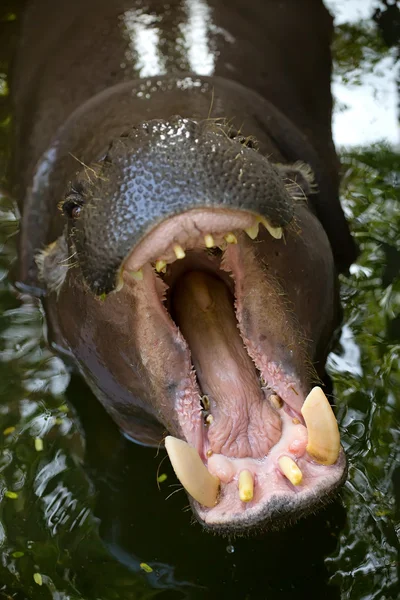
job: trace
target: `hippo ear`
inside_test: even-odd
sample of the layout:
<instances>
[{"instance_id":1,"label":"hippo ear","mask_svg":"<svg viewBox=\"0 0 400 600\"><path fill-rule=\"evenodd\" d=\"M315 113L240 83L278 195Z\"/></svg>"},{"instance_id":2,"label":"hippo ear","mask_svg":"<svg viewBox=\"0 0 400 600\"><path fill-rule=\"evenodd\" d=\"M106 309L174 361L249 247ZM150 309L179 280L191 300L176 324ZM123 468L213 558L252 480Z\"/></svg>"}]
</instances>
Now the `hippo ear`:
<instances>
[{"instance_id":1,"label":"hippo ear","mask_svg":"<svg viewBox=\"0 0 400 600\"><path fill-rule=\"evenodd\" d=\"M277 170L282 179L289 194L295 199L304 199L312 194L318 193L318 188L315 182L314 172L309 165L300 161L298 161L293 164L274 164Z\"/></svg>"},{"instance_id":2,"label":"hippo ear","mask_svg":"<svg viewBox=\"0 0 400 600\"><path fill-rule=\"evenodd\" d=\"M38 269L39 279L45 283L49 292L59 292L63 284L69 268L68 259L68 247L65 235L59 237L56 241L50 244L36 255L35 259Z\"/></svg>"}]
</instances>

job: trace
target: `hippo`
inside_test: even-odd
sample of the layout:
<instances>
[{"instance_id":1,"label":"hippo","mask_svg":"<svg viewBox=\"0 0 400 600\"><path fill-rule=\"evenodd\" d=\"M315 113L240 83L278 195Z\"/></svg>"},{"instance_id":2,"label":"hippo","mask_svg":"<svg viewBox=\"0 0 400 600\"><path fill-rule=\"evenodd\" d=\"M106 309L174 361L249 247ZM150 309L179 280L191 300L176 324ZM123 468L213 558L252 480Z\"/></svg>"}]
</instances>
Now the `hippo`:
<instances>
[{"instance_id":1,"label":"hippo","mask_svg":"<svg viewBox=\"0 0 400 600\"><path fill-rule=\"evenodd\" d=\"M346 477L346 461L335 417L323 387L326 359L341 321L338 275L348 269L357 252L338 198L339 164L331 134L332 97L330 92L332 19L321 0L123 0L71 0L62 4L49 0L28 0L24 9L11 83L14 117L13 187L22 213L16 288L41 299L46 316L48 341L53 350L73 362L122 432L136 442L157 447L164 443L177 476L187 492L194 515L206 530L228 536L279 528L317 510L334 496Z\"/></svg>"}]
</instances>

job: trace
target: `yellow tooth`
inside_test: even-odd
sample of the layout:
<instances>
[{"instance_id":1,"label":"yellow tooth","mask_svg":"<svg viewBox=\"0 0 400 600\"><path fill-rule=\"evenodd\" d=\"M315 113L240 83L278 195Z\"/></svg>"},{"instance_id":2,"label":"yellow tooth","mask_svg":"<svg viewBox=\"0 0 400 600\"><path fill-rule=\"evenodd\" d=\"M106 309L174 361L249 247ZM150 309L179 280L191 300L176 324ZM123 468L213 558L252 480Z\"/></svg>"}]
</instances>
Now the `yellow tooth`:
<instances>
[{"instance_id":1,"label":"yellow tooth","mask_svg":"<svg viewBox=\"0 0 400 600\"><path fill-rule=\"evenodd\" d=\"M165 273L166 271L166 267L167 263L163 260L157 260L155 264L155 268L156 272L160 273L161 272Z\"/></svg>"},{"instance_id":2,"label":"yellow tooth","mask_svg":"<svg viewBox=\"0 0 400 600\"><path fill-rule=\"evenodd\" d=\"M251 472L247 470L242 470L239 475L239 497L242 502L249 502L253 499L254 491L254 480L253 476Z\"/></svg>"},{"instance_id":3,"label":"yellow tooth","mask_svg":"<svg viewBox=\"0 0 400 600\"><path fill-rule=\"evenodd\" d=\"M121 291L124 285L124 281L122 277L123 276L120 276L114 291L117 292Z\"/></svg>"},{"instance_id":4,"label":"yellow tooth","mask_svg":"<svg viewBox=\"0 0 400 600\"><path fill-rule=\"evenodd\" d=\"M249 237L253 240L257 238L258 234L259 227L259 223L258 220L255 224L250 227L245 229L245 231Z\"/></svg>"},{"instance_id":5,"label":"yellow tooth","mask_svg":"<svg viewBox=\"0 0 400 600\"><path fill-rule=\"evenodd\" d=\"M165 440L165 446L173 468L178 479L186 490L196 501L205 506L210 508L216 505L219 491L220 483L219 479L210 473L202 461L196 449L188 444L184 441L171 436L168 436Z\"/></svg>"},{"instance_id":6,"label":"yellow tooth","mask_svg":"<svg viewBox=\"0 0 400 600\"><path fill-rule=\"evenodd\" d=\"M185 258L185 253L184 249L178 244L175 244L173 248L175 255L177 259L181 259Z\"/></svg>"},{"instance_id":7,"label":"yellow tooth","mask_svg":"<svg viewBox=\"0 0 400 600\"><path fill-rule=\"evenodd\" d=\"M298 466L292 458L288 456L281 456L278 461L279 466L282 472L289 481L295 486L300 485L303 477L302 472Z\"/></svg>"},{"instance_id":8,"label":"yellow tooth","mask_svg":"<svg viewBox=\"0 0 400 600\"><path fill-rule=\"evenodd\" d=\"M235 235L231 232L230 232L224 236L224 238L228 244L237 244L237 239Z\"/></svg>"},{"instance_id":9,"label":"yellow tooth","mask_svg":"<svg viewBox=\"0 0 400 600\"><path fill-rule=\"evenodd\" d=\"M275 409L279 410L283 406L283 402L281 398L277 395L275 394L271 394L271 395L269 398L270 402Z\"/></svg>"},{"instance_id":10,"label":"yellow tooth","mask_svg":"<svg viewBox=\"0 0 400 600\"><path fill-rule=\"evenodd\" d=\"M213 248L215 245L214 239L212 235L211 234L207 234L204 236L205 246L208 248Z\"/></svg>"},{"instance_id":11,"label":"yellow tooth","mask_svg":"<svg viewBox=\"0 0 400 600\"><path fill-rule=\"evenodd\" d=\"M270 234L270 235L276 239L281 239L283 234L283 230L282 227L274 227L270 224L268 220L264 218L259 218L260 221L264 226Z\"/></svg>"},{"instance_id":12,"label":"yellow tooth","mask_svg":"<svg viewBox=\"0 0 400 600\"><path fill-rule=\"evenodd\" d=\"M330 404L324 393L320 387L314 387L305 400L301 410L308 432L308 440L307 451L318 463L326 465L332 465L337 461L340 450L340 437L338 425L334 414Z\"/></svg>"},{"instance_id":13,"label":"yellow tooth","mask_svg":"<svg viewBox=\"0 0 400 600\"><path fill-rule=\"evenodd\" d=\"M130 271L130 275L136 280L139 281L143 280L143 272L141 269L137 271Z\"/></svg>"},{"instance_id":14,"label":"yellow tooth","mask_svg":"<svg viewBox=\"0 0 400 600\"><path fill-rule=\"evenodd\" d=\"M208 411L210 408L210 404L209 397L207 395L203 395L201 400L202 402L202 404L205 410Z\"/></svg>"}]
</instances>

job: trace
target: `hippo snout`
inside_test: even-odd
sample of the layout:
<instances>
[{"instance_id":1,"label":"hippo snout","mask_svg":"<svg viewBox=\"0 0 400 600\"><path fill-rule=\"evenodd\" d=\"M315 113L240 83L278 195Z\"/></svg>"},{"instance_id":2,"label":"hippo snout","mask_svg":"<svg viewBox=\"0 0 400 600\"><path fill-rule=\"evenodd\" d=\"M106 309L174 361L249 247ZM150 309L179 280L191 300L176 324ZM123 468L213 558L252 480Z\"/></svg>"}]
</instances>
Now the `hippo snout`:
<instances>
[{"instance_id":1,"label":"hippo snout","mask_svg":"<svg viewBox=\"0 0 400 600\"><path fill-rule=\"evenodd\" d=\"M335 267L329 241L307 199L315 192L310 168L302 163L286 166L273 164L225 124L207 120L199 122L176 117L167 121L150 121L115 139L100 161L84 167L70 187L62 206L67 222L66 233L42 256L41 271L45 278L55 260L65 268L57 281L60 327L82 369L121 428L134 438L145 434L146 441L158 431L156 445L162 437L157 424L169 435L165 444L175 470L192 499L193 511L204 526L217 531L248 531L263 524L271 527L313 510L322 497L329 498L345 478L346 462L340 443L337 424L324 394L315 385L318 377L311 367L316 357L325 352L336 320L334 279ZM66 252L75 259L70 269L59 256ZM311 406L306 417L302 407Z\"/></svg>"},{"instance_id":2,"label":"hippo snout","mask_svg":"<svg viewBox=\"0 0 400 600\"><path fill-rule=\"evenodd\" d=\"M75 248L84 278L94 293L98 295L112 291L120 284L122 264L130 252L137 246L158 226L179 215L191 212L189 237L193 238L195 233L205 235L213 229L223 237L235 226L242 230L253 226L260 217L272 228L282 228L290 223L294 215L293 200L276 168L263 156L247 145L246 139L231 132L227 126L208 120L198 122L177 117L167 121L154 120L133 129L113 142L100 162L83 169L73 183L63 205L73 236ZM135 270L139 270L149 259L160 260L162 256L152 255L151 251L143 257L143 264L136 264ZM160 251L167 251L160 240ZM167 235L165 225L163 235ZM202 225L206 228L199 232Z\"/></svg>"}]
</instances>

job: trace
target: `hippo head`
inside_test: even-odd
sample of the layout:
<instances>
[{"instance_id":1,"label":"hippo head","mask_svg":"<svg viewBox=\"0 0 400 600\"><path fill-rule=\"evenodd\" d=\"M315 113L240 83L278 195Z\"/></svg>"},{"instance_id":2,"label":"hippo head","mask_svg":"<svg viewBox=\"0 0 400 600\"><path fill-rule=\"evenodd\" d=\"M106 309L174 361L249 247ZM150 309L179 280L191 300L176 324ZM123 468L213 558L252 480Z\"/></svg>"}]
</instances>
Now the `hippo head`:
<instances>
[{"instance_id":1,"label":"hippo head","mask_svg":"<svg viewBox=\"0 0 400 600\"><path fill-rule=\"evenodd\" d=\"M60 334L90 385L122 430L142 443L158 445L165 440L176 473L188 491L194 514L206 528L227 534L280 526L312 511L325 502L345 479L346 461L338 439L337 425L323 392L317 387L339 316L335 265L329 240L312 207L311 196L316 192L311 171L305 164L275 165L255 149L255 142L232 131L226 123L213 120L196 121L177 117L164 121L148 121L116 138L95 164L82 165L61 203L65 232L38 257L41 275L53 297L51 312L56 313Z\"/></svg>"}]
</instances>

